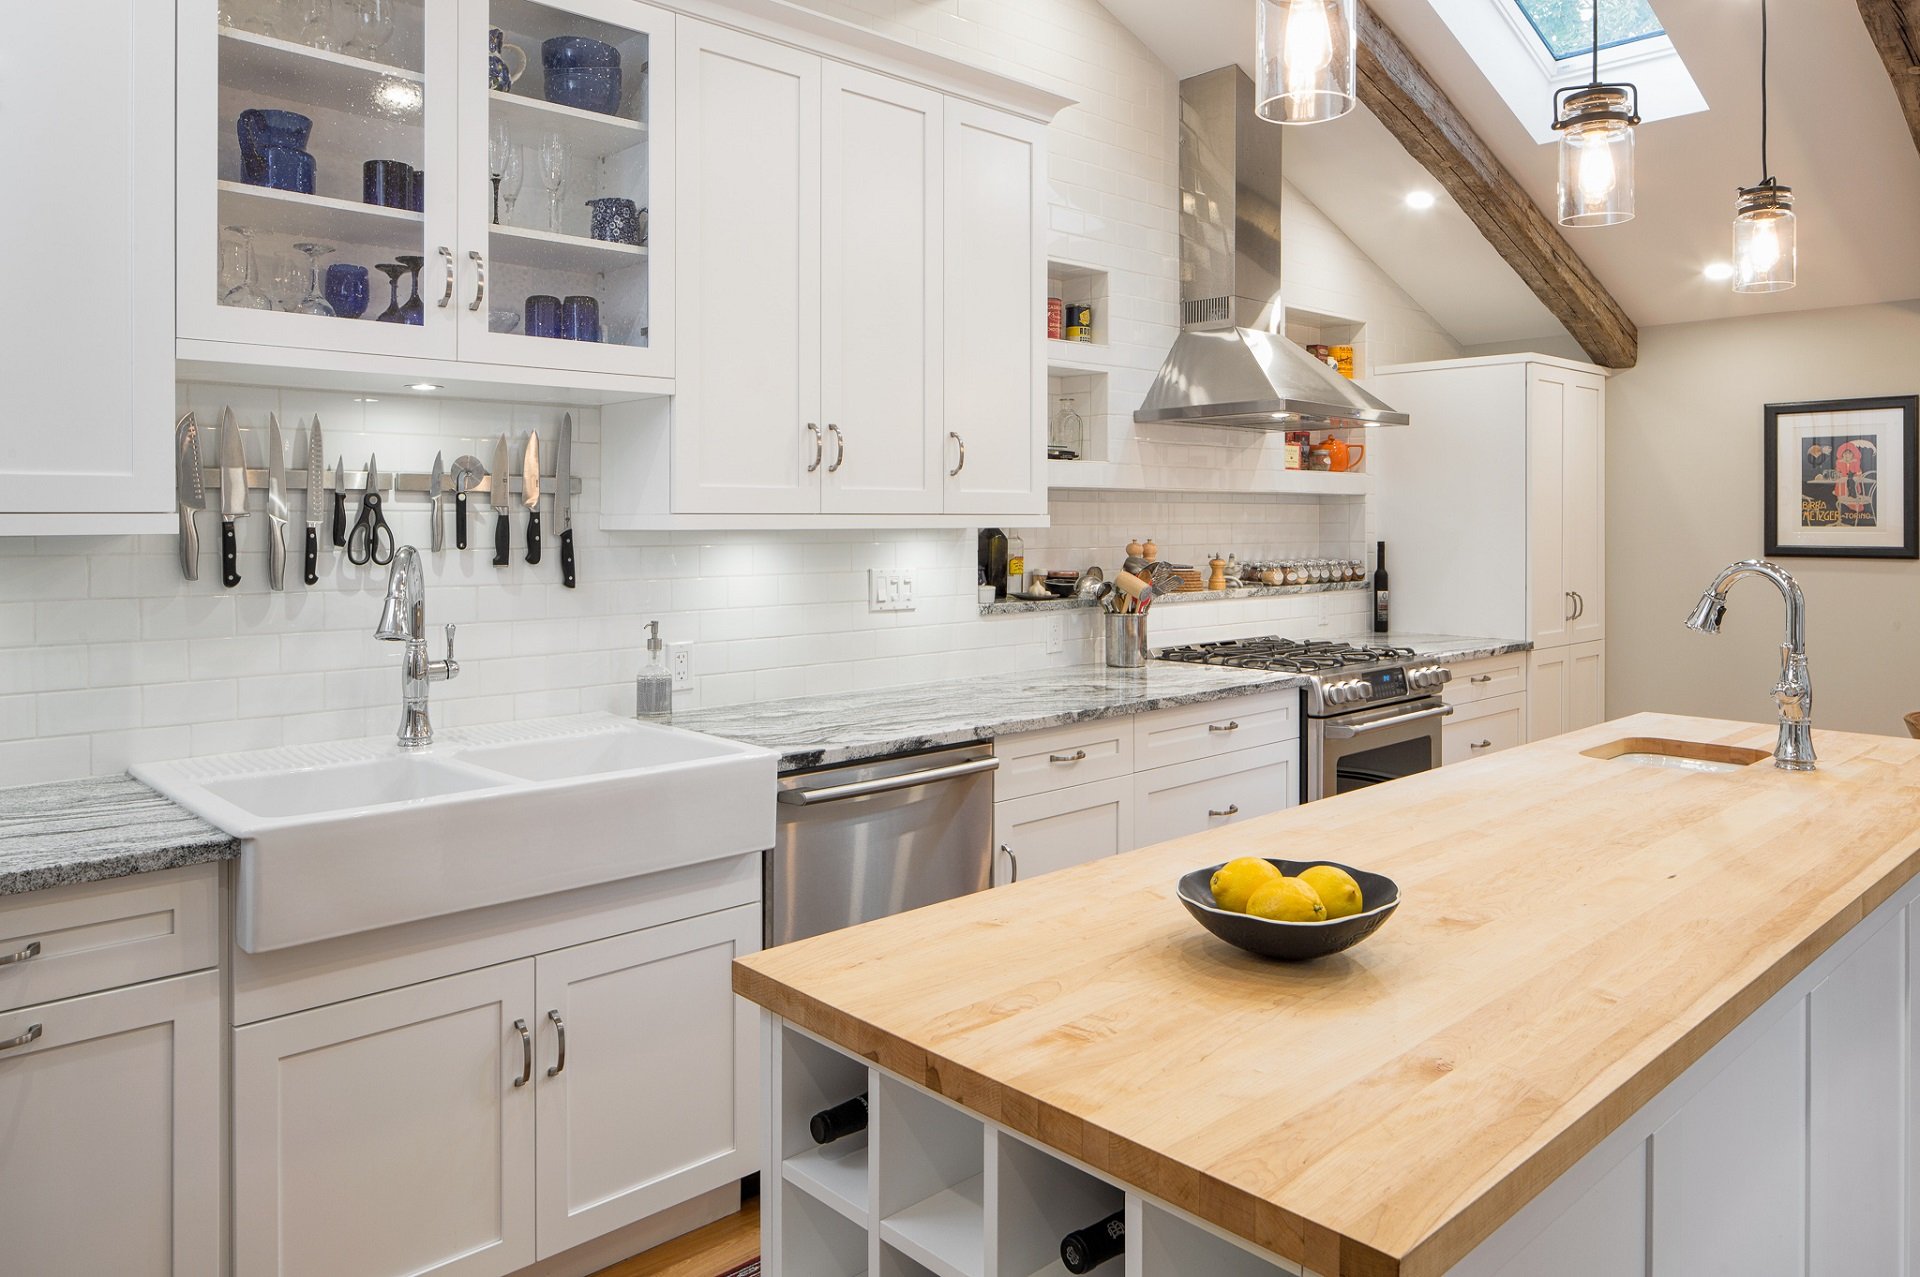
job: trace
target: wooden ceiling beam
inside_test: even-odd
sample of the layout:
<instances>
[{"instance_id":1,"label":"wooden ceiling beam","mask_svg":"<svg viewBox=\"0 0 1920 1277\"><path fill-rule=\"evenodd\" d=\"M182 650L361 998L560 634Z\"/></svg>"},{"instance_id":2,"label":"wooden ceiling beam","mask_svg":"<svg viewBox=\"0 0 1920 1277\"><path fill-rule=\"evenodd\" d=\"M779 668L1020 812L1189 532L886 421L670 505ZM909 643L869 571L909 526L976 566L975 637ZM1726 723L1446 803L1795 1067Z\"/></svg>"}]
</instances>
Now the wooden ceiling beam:
<instances>
[{"instance_id":1,"label":"wooden ceiling beam","mask_svg":"<svg viewBox=\"0 0 1920 1277\"><path fill-rule=\"evenodd\" d=\"M1631 368L1637 361L1637 328L1629 316L1570 246L1555 222L1542 212L1411 53L1363 0L1359 7L1359 97L1415 159L1437 179L1505 261L1515 271L1595 363L1610 368Z\"/></svg>"},{"instance_id":2,"label":"wooden ceiling beam","mask_svg":"<svg viewBox=\"0 0 1920 1277\"><path fill-rule=\"evenodd\" d=\"M1920 150L1920 0L1857 0L1862 17L1892 81L1893 87L1916 146Z\"/></svg>"}]
</instances>

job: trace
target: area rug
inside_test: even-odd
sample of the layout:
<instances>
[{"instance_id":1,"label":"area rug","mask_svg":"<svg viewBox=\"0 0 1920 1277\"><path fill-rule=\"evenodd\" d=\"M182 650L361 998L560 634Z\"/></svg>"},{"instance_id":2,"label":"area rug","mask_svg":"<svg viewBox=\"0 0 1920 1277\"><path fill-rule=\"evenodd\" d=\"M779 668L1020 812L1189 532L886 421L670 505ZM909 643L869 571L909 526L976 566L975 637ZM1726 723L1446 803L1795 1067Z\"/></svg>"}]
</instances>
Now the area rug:
<instances>
[{"instance_id":1,"label":"area rug","mask_svg":"<svg viewBox=\"0 0 1920 1277\"><path fill-rule=\"evenodd\" d=\"M758 1277L761 1272L761 1261L757 1257L747 1263L719 1275L719 1277Z\"/></svg>"}]
</instances>

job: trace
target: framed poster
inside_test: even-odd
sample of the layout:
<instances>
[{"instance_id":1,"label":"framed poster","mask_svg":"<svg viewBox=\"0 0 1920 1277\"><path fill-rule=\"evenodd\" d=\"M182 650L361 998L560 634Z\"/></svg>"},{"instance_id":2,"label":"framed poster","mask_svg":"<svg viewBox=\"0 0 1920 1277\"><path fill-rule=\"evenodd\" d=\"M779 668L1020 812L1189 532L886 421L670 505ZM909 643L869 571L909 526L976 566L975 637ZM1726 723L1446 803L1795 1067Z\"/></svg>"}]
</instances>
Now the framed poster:
<instances>
[{"instance_id":1,"label":"framed poster","mask_svg":"<svg viewBox=\"0 0 1920 1277\"><path fill-rule=\"evenodd\" d=\"M1920 559L1920 395L1767 405L1765 409L1765 537L1766 555Z\"/></svg>"}]
</instances>

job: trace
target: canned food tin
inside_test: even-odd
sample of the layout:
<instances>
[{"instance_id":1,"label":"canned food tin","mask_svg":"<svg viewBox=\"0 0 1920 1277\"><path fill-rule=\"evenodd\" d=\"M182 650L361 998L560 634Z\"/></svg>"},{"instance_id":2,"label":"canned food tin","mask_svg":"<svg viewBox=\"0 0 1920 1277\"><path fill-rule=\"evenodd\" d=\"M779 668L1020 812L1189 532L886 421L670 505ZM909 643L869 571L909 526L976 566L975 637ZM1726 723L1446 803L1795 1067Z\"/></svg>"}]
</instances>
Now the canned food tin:
<instances>
[{"instance_id":1,"label":"canned food tin","mask_svg":"<svg viewBox=\"0 0 1920 1277\"><path fill-rule=\"evenodd\" d=\"M1049 297L1047 303L1047 337L1051 340L1063 340L1065 324L1065 307L1062 299L1058 297Z\"/></svg>"},{"instance_id":2,"label":"canned food tin","mask_svg":"<svg viewBox=\"0 0 1920 1277\"><path fill-rule=\"evenodd\" d=\"M1066 340L1090 342L1092 338L1093 312L1090 305L1080 303L1066 304L1064 316Z\"/></svg>"}]
</instances>

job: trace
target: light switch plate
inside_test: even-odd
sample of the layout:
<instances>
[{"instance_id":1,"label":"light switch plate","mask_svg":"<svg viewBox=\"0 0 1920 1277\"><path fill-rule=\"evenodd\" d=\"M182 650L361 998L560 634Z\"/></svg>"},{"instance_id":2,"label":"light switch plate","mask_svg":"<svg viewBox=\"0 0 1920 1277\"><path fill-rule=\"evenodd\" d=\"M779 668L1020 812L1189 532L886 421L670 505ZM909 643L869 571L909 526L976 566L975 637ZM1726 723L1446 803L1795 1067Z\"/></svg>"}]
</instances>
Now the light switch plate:
<instances>
[{"instance_id":1,"label":"light switch plate","mask_svg":"<svg viewBox=\"0 0 1920 1277\"><path fill-rule=\"evenodd\" d=\"M895 569L874 568L869 570L868 604L871 612L903 612L915 610L913 573Z\"/></svg>"}]
</instances>

